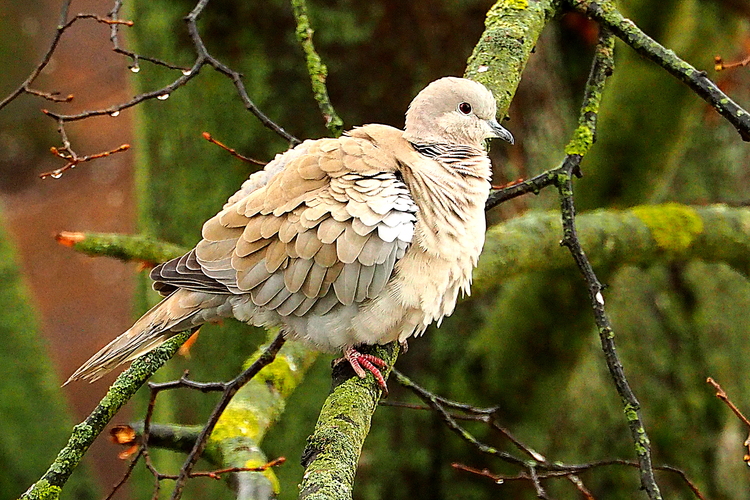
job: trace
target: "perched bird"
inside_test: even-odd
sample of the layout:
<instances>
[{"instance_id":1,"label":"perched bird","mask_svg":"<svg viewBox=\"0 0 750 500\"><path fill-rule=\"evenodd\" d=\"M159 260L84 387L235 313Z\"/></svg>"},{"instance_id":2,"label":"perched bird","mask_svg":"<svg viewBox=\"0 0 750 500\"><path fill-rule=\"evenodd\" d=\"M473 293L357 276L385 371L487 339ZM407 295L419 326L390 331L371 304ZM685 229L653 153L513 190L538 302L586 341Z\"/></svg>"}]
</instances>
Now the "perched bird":
<instances>
[{"instance_id":1,"label":"perched bird","mask_svg":"<svg viewBox=\"0 0 750 500\"><path fill-rule=\"evenodd\" d=\"M478 82L447 76L428 85L410 102L403 131L386 125L372 124L353 129L341 137L308 140L278 156L262 170L251 175L217 214L203 225L201 242L185 255L157 266L151 273L155 289L166 297L126 331L85 362L65 383L79 379L96 380L117 366L145 354L175 334L229 316L254 325L279 325L286 336L322 351L340 351L360 378L370 371L384 388L385 384L379 369L385 366L381 359L358 352L357 344L383 344L423 333L429 324L453 313L459 291L469 292L472 273L484 244L485 226L484 207L490 188L491 164L484 147L488 138L501 138L513 143L513 136L496 121L496 103L490 91Z\"/></svg>"}]
</instances>

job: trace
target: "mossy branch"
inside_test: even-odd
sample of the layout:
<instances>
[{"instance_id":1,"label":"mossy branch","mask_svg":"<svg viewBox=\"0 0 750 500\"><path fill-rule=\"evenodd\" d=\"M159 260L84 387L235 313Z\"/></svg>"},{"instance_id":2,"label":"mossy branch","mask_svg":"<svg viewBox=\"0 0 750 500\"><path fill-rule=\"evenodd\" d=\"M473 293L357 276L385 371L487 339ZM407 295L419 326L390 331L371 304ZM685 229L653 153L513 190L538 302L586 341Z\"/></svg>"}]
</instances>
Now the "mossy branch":
<instances>
[{"instance_id":1,"label":"mossy branch","mask_svg":"<svg viewBox=\"0 0 750 500\"><path fill-rule=\"evenodd\" d=\"M302 381L306 373L317 357L318 353L309 349L300 343L285 343L272 363L265 367L237 393L224 411L208 441L206 453L224 467L252 468L261 466L269 461L260 448L261 443L267 432L280 418L285 408L285 402ZM279 493L279 484L272 467L260 472L241 472L233 473L233 482L239 498L247 498L246 492L251 491L255 493L251 498L270 498ZM258 357L260 351L246 362L246 368Z\"/></svg>"},{"instance_id":2,"label":"mossy branch","mask_svg":"<svg viewBox=\"0 0 750 500\"><path fill-rule=\"evenodd\" d=\"M292 0L291 4L296 22L296 36L305 54L307 69L311 80L311 84L314 96L325 122L326 126L333 137L339 137L343 130L343 121L337 114L330 101L327 90L326 81L328 69L315 49L312 39L313 30L309 19L305 0Z\"/></svg>"},{"instance_id":3,"label":"mossy branch","mask_svg":"<svg viewBox=\"0 0 750 500\"><path fill-rule=\"evenodd\" d=\"M622 15L611 0L568 0L569 7L595 20L602 26L610 30L634 50L663 68L688 86L692 91L709 104L734 126L744 141L750 141L750 114L719 89L717 85L708 78L705 72L697 69L651 38L633 23Z\"/></svg>"},{"instance_id":4,"label":"mossy branch","mask_svg":"<svg viewBox=\"0 0 750 500\"><path fill-rule=\"evenodd\" d=\"M325 402L314 432L310 437L302 462L306 469L300 488L300 500L348 500L352 498L352 487L362 446L369 429L371 418L379 398L379 390L373 378L369 376L362 380L351 375L343 382L334 374L334 389ZM528 2L524 0L500 0L487 14L486 29L468 62L466 77L481 82L492 90L498 102L499 114L505 114L521 78L521 74L543 28L556 12L557 3L551 0ZM398 346L394 344L374 347L374 353L392 365L397 358Z\"/></svg>"},{"instance_id":5,"label":"mossy branch","mask_svg":"<svg viewBox=\"0 0 750 500\"><path fill-rule=\"evenodd\" d=\"M98 233L70 232L64 231L55 236L59 243L91 256L106 256L125 261L135 261L150 264L157 264L182 255L186 252L186 248L149 237L140 235L130 235L115 233Z\"/></svg>"},{"instance_id":6,"label":"mossy branch","mask_svg":"<svg viewBox=\"0 0 750 500\"><path fill-rule=\"evenodd\" d=\"M697 259L723 263L750 277L750 208L740 208L718 205L696 207L674 203L639 206L626 210L599 210L576 215L579 239L594 267L605 272L627 265L651 265L656 262L671 262ZM559 243L561 224L558 212L530 212L525 215L495 226L488 231L484 250L474 274L473 293L481 294L508 277L527 272L573 269L574 264Z\"/></svg>"},{"instance_id":7,"label":"mossy branch","mask_svg":"<svg viewBox=\"0 0 750 500\"><path fill-rule=\"evenodd\" d=\"M498 0L488 12L485 21L485 29L468 60L465 77L482 83L492 91L498 103L498 115L505 115L518 86L522 73L544 27L558 12L558 2L551 0Z\"/></svg>"},{"instance_id":8,"label":"mossy branch","mask_svg":"<svg viewBox=\"0 0 750 500\"><path fill-rule=\"evenodd\" d=\"M152 374L167 362L190 336L190 332L183 332L173 337L158 348L135 360L128 369L121 374L112 385L105 396L89 416L82 422L74 427L68 442L43 476L20 497L24 500L51 500L59 498L61 489L79 463L90 446L117 412L135 393Z\"/></svg>"},{"instance_id":9,"label":"mossy branch","mask_svg":"<svg viewBox=\"0 0 750 500\"><path fill-rule=\"evenodd\" d=\"M334 371L333 389L324 404L313 434L309 437L302 459L302 464L306 469L301 483L299 498L305 500L351 500L353 484L362 447L369 430L372 416L376 408L381 395L381 390L373 377L369 375L364 379L358 378L349 367L347 363L340 363ZM395 363L400 348L396 342L381 346L373 346L369 352L381 358L391 366ZM381 371L387 379L391 369Z\"/></svg>"}]
</instances>

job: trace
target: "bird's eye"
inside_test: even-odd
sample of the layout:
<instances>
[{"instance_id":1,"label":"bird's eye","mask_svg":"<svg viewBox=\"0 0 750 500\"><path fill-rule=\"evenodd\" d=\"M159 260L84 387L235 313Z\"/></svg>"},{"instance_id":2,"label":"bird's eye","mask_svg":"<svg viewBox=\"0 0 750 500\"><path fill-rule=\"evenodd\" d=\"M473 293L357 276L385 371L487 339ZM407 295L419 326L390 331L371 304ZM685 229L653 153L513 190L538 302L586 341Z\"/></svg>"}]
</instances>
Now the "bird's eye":
<instances>
[{"instance_id":1,"label":"bird's eye","mask_svg":"<svg viewBox=\"0 0 750 500\"><path fill-rule=\"evenodd\" d=\"M472 110L472 105L467 102L462 102L458 105L458 109L462 114L466 115L470 114Z\"/></svg>"}]
</instances>

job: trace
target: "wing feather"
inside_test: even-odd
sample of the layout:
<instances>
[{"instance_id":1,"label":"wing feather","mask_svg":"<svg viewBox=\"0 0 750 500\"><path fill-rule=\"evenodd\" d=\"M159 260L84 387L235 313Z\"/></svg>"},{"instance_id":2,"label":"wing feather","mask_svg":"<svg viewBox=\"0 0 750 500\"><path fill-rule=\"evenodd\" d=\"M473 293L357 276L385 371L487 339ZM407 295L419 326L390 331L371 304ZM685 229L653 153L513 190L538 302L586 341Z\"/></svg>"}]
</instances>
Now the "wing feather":
<instances>
[{"instance_id":1,"label":"wing feather","mask_svg":"<svg viewBox=\"0 0 750 500\"><path fill-rule=\"evenodd\" d=\"M154 269L155 286L164 293L181 287L219 293L249 294L254 305L275 311L281 316L324 315L338 305L361 303L380 294L393 274L395 263L404 253L412 239L417 208L397 171L397 162L366 139L353 137L306 142L269 163L264 171L252 175L216 216L206 222L202 230L203 239L193 251Z\"/></svg>"}]
</instances>

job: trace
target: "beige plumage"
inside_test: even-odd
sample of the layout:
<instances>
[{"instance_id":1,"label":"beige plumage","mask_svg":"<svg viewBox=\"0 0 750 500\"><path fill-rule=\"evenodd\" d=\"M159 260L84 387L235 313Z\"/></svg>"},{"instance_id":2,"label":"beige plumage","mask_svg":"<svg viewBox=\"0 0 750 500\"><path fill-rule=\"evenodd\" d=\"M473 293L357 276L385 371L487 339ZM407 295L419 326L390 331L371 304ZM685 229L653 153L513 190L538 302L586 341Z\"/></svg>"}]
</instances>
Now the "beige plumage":
<instances>
[{"instance_id":1,"label":"beige plumage","mask_svg":"<svg viewBox=\"0 0 750 500\"><path fill-rule=\"evenodd\" d=\"M495 120L496 104L490 92L480 83L448 76L432 83L417 95L407 110L405 131L383 125L365 125L337 139L308 140L279 156L247 180L216 215L204 224L200 243L183 257L162 264L151 271L155 289L167 297L80 367L68 380L97 379L112 369L151 350L176 333L212 320L230 316L254 325L280 325L287 336L326 351L342 350L360 377L366 375L363 366L378 376L377 359L360 355L353 346L394 341L421 334L429 324L453 313L459 291L467 292L485 237L484 205L490 189L491 165L483 146L486 138L499 137L512 142L512 136Z\"/></svg>"}]
</instances>

